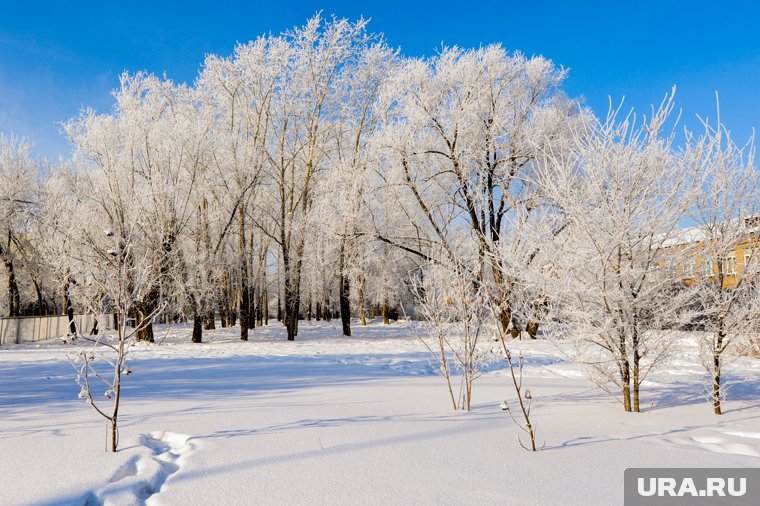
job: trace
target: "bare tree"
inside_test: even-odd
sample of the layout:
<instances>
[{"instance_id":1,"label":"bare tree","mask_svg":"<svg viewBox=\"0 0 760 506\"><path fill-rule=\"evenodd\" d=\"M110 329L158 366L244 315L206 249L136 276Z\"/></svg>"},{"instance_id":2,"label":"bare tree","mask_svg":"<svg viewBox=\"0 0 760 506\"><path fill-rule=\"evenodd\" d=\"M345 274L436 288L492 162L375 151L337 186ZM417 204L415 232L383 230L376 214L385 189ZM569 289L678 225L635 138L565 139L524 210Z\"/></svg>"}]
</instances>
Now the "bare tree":
<instances>
[{"instance_id":1,"label":"bare tree","mask_svg":"<svg viewBox=\"0 0 760 506\"><path fill-rule=\"evenodd\" d=\"M118 422L123 376L130 373L126 361L129 350L139 334L165 306L162 302L140 322L130 327L135 308L155 286L161 271L154 266L155 257L144 240L146 226L151 221L145 210L138 205L140 195L127 192L128 178L109 164L93 166L88 172L85 153L78 153L82 171L79 177L72 178L66 167L62 167L63 175L53 174L46 188L47 216L50 220L50 242L66 243L56 260L71 281L70 295L83 311L96 315L112 311L115 318L115 329L89 336L77 329L72 337L76 343L87 346L87 350L69 355L77 374L76 380L81 388L80 396L110 423L111 451L116 451L118 444ZM81 213L77 217L61 215L55 211L70 212L69 206ZM111 407L105 407L100 399L100 388L107 401Z\"/></svg>"},{"instance_id":2,"label":"bare tree","mask_svg":"<svg viewBox=\"0 0 760 506\"><path fill-rule=\"evenodd\" d=\"M417 337L438 363L439 368L446 381L454 409L471 410L474 381L481 375L482 367L493 360L493 350L489 347L488 313L486 292L467 271L457 271L455 266L435 264L417 272L419 277L412 278L412 289L416 303L416 310L423 319L425 331L416 333ZM452 383L452 375L461 374L461 381L456 395Z\"/></svg>"},{"instance_id":3,"label":"bare tree","mask_svg":"<svg viewBox=\"0 0 760 506\"><path fill-rule=\"evenodd\" d=\"M683 277L692 287L695 309L699 312L694 324L698 331L701 361L708 373L712 403L715 414L722 414L721 400L725 397L724 370L729 350L737 348L737 343L757 333L760 316L760 304L757 281L760 259L760 228L758 192L760 188L754 162L754 146L752 140L743 147L735 145L724 125L719 122L713 127L704 121L705 132L699 138L691 137L685 156L689 157L695 179L702 181L700 197L692 204L690 215L696 226L684 232L686 244L682 246L690 257L684 261Z\"/></svg>"},{"instance_id":4,"label":"bare tree","mask_svg":"<svg viewBox=\"0 0 760 506\"><path fill-rule=\"evenodd\" d=\"M136 225L128 230L128 237L116 236L110 229L105 233L111 240L112 246L104 252L93 243L82 253L81 260L94 260L94 263L82 264L83 270L78 274L88 286L97 286L96 292L105 296L98 306L87 308L91 313L98 314L104 310L103 301L112 303L116 321L114 333L104 332L94 336L81 335L77 342L85 344L87 349L68 356L76 372L76 380L81 389L79 397L87 400L88 404L110 424L111 439L110 452L116 452L119 440L118 422L123 376L132 373L126 361L130 350L140 332L164 307L160 305L133 327L129 326L129 315L133 314L133 307L141 301L146 289L150 290L155 270L144 253L142 257L135 257L134 242L139 231ZM106 400L100 401L100 391ZM98 265L101 269L94 269L93 265Z\"/></svg>"},{"instance_id":5,"label":"bare tree","mask_svg":"<svg viewBox=\"0 0 760 506\"><path fill-rule=\"evenodd\" d=\"M517 439L520 446L527 450L533 451L537 451L543 448L536 445L536 426L531 417L531 413L533 402L533 397L529 389L524 388L523 381L524 359L523 354L519 353L517 357L514 357L506 338L506 334L501 327L497 331L499 334L499 340L502 350L509 372L511 381L515 394L520 413L516 416L508 401L503 401L501 405L502 410L506 411L513 423L527 435L529 439L529 447L524 444L518 433ZM517 418L522 416L522 422Z\"/></svg>"},{"instance_id":6,"label":"bare tree","mask_svg":"<svg viewBox=\"0 0 760 506\"><path fill-rule=\"evenodd\" d=\"M670 334L689 318L680 309L688 303L688 293L683 289L676 271L682 250L666 248L677 238L682 220L698 188L690 178L684 158L673 154L673 135L663 137L662 132L674 105L670 94L649 119L636 126L633 114L618 121L616 111L612 111L605 122L594 120L590 126L575 129L575 150L561 153L547 149L541 183L547 196L560 208L568 224L554 244L545 273L556 282L551 293L557 334L564 339L572 338L577 347L574 356L594 382L611 393L620 392L625 411L640 410L640 387L649 372L665 359L674 342Z\"/></svg>"}]
</instances>

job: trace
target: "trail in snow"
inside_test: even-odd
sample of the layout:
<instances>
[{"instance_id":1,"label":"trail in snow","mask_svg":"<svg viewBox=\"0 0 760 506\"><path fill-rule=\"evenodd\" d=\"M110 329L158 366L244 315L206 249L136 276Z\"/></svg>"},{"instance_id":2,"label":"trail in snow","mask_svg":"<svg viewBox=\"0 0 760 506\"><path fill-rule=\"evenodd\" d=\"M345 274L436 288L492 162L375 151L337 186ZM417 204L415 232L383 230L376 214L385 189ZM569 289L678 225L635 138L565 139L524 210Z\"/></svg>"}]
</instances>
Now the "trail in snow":
<instances>
[{"instance_id":1,"label":"trail in snow","mask_svg":"<svg viewBox=\"0 0 760 506\"><path fill-rule=\"evenodd\" d=\"M190 441L190 436L167 431L141 435L140 443L147 450L132 458L123 465L111 476L109 484L98 490L87 494L84 501L86 506L139 505L152 506L162 504L159 495L166 481L181 470L184 463L197 449L197 443Z\"/></svg>"},{"instance_id":2,"label":"trail in snow","mask_svg":"<svg viewBox=\"0 0 760 506\"><path fill-rule=\"evenodd\" d=\"M714 453L741 455L755 457L760 457L760 433L749 432L717 429L718 430L711 430L685 438L673 438L668 441L679 445L688 446L695 446Z\"/></svg>"}]
</instances>

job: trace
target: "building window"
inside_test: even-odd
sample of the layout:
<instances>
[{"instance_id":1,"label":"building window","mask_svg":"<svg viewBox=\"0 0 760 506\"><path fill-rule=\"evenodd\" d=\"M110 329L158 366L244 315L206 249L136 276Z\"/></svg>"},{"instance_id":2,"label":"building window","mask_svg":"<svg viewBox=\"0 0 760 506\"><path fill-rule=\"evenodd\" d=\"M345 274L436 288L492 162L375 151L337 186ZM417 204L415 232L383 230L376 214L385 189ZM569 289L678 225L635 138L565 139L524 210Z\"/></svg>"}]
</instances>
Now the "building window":
<instances>
[{"instance_id":1,"label":"building window","mask_svg":"<svg viewBox=\"0 0 760 506\"><path fill-rule=\"evenodd\" d=\"M755 254L753 248L745 248L743 258L743 271L747 271L749 269L753 270L757 270L757 265L758 259L754 257Z\"/></svg>"},{"instance_id":2,"label":"building window","mask_svg":"<svg viewBox=\"0 0 760 506\"><path fill-rule=\"evenodd\" d=\"M735 254L730 254L722 259L721 264L721 270L723 275L735 275L737 271L736 264L736 258Z\"/></svg>"},{"instance_id":3,"label":"building window","mask_svg":"<svg viewBox=\"0 0 760 506\"><path fill-rule=\"evenodd\" d=\"M696 277L695 276L695 263L693 259L688 259L684 264L684 277L688 279Z\"/></svg>"},{"instance_id":4,"label":"building window","mask_svg":"<svg viewBox=\"0 0 760 506\"><path fill-rule=\"evenodd\" d=\"M713 260L706 256L702 258L702 272L703 276L709 277L713 276L715 272L715 268Z\"/></svg>"}]
</instances>

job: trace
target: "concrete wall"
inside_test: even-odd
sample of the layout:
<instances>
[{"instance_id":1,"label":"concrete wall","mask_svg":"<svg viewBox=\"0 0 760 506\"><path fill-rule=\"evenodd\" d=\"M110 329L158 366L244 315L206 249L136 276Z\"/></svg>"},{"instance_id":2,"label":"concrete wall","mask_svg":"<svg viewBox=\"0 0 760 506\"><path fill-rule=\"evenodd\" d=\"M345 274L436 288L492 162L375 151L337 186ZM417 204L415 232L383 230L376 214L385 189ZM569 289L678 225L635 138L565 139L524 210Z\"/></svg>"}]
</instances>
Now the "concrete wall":
<instances>
[{"instance_id":1,"label":"concrete wall","mask_svg":"<svg viewBox=\"0 0 760 506\"><path fill-rule=\"evenodd\" d=\"M0 318L0 345L14 343L33 342L66 336L69 332L68 316L40 316L37 317ZM75 315L74 319L78 332L85 335L90 334L94 320L97 316L99 331L114 328L114 319L113 314L104 314L96 315L88 314L86 315Z\"/></svg>"}]
</instances>

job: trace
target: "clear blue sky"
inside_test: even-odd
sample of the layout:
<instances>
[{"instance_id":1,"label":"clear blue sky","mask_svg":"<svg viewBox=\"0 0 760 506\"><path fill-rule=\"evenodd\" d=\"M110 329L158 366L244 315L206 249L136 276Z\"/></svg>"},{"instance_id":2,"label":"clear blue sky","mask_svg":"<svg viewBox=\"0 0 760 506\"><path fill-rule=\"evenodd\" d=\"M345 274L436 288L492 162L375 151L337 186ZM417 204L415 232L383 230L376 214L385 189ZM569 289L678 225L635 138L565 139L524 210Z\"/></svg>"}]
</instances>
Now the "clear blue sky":
<instances>
[{"instance_id":1,"label":"clear blue sky","mask_svg":"<svg viewBox=\"0 0 760 506\"><path fill-rule=\"evenodd\" d=\"M408 55L432 55L441 44L471 47L496 42L528 54L541 54L571 69L565 88L572 97L582 97L597 112L606 112L609 95L616 101L626 96L626 104L645 111L676 83L678 102L687 124L694 125L694 114L715 116L714 91L720 91L722 117L738 140L748 137L752 128L760 126L760 7L755 2L645 1L615 2L526 1L432 2L387 0L380 2L337 1L297 2L285 0L236 2L160 1L102 1L6 1L0 11L0 130L30 138L41 156L69 155L70 149L57 124L87 106L107 112L113 102L110 94L123 70L162 73L177 81L192 82L206 53L229 54L237 41L245 42L264 32L277 32L302 23L318 10L348 18L371 17L370 30L384 33L388 42Z\"/></svg>"}]
</instances>

